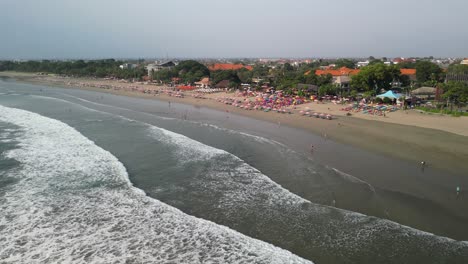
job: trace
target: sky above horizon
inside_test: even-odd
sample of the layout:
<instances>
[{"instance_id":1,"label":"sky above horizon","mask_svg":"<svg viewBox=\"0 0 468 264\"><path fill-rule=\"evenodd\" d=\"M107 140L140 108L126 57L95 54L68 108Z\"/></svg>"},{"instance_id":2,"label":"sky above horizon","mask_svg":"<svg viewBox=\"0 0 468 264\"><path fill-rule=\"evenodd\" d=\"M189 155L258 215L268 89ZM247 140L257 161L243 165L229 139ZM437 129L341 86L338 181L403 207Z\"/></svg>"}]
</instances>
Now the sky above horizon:
<instances>
[{"instance_id":1,"label":"sky above horizon","mask_svg":"<svg viewBox=\"0 0 468 264\"><path fill-rule=\"evenodd\" d=\"M438 57L468 57L468 0L427 1L421 0L336 0L332 1L304 0L201 0L197 1L185 0L79 0L0 0L0 23L2 27L0 43L0 59L126 58L152 58L161 57L184 58L240 57L411 57L433 56Z\"/></svg>"}]
</instances>

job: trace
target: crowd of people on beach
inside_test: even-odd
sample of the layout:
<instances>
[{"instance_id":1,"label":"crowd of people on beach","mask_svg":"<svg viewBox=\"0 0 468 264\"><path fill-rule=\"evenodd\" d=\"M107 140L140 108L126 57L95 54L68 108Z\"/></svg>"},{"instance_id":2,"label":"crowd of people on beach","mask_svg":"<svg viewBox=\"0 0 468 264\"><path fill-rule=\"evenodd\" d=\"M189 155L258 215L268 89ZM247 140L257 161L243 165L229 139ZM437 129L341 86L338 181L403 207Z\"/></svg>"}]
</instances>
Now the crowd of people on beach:
<instances>
[{"instance_id":1,"label":"crowd of people on beach","mask_svg":"<svg viewBox=\"0 0 468 264\"><path fill-rule=\"evenodd\" d=\"M349 113L359 113L371 115L387 117L386 116L387 113L398 111L399 107L395 105L380 104L374 103L367 103L365 99L364 99L359 102L356 102L349 104L339 110L344 111L345 111Z\"/></svg>"},{"instance_id":2,"label":"crowd of people on beach","mask_svg":"<svg viewBox=\"0 0 468 264\"><path fill-rule=\"evenodd\" d=\"M325 96L321 97L313 96L307 97L295 95L285 95L281 91L259 92L247 90L239 90L230 96L217 97L215 101L242 109L247 110L260 110L266 112L273 112L291 114L295 112L302 116L313 117L332 120L333 116L329 113L322 113L312 112L308 109L296 110L297 106L310 102L321 103L330 103L343 106L340 110L346 112L347 116L353 113L360 113L368 115L381 116L385 117L388 113L396 111L400 108L394 105L388 105L367 103L365 100L350 103L350 99L333 96ZM137 92L155 95L163 94L172 97L183 98L187 96L199 99L210 99L205 95L216 93L224 92L226 89L220 89L202 88L191 90L181 90L176 87L172 87L149 85L145 83L138 84L125 82L126 83L107 82L67 81L66 85L71 86L87 88L111 89L117 91Z\"/></svg>"}]
</instances>

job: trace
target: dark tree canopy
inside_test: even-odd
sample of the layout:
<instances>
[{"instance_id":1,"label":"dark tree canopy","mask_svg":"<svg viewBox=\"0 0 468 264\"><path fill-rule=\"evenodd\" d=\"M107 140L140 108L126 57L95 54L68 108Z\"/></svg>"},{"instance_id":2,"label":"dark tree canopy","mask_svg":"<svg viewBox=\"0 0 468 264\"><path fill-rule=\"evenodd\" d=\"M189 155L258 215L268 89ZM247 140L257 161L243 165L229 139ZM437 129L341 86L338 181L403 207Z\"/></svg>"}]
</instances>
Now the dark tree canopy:
<instances>
[{"instance_id":1,"label":"dark tree canopy","mask_svg":"<svg viewBox=\"0 0 468 264\"><path fill-rule=\"evenodd\" d=\"M192 83L198 81L204 77L209 77L210 73L207 67L204 65L196 61L192 60L186 60L188 61L183 61L178 64L173 70L177 73L177 77L181 78L184 81L188 83Z\"/></svg>"},{"instance_id":2,"label":"dark tree canopy","mask_svg":"<svg viewBox=\"0 0 468 264\"><path fill-rule=\"evenodd\" d=\"M450 65L447 71L448 73L453 74L468 74L468 65L460 64L454 64Z\"/></svg>"},{"instance_id":3,"label":"dark tree canopy","mask_svg":"<svg viewBox=\"0 0 468 264\"><path fill-rule=\"evenodd\" d=\"M441 81L443 77L442 70L439 66L431 62L427 61L419 61L415 63L416 75L418 82L423 83L427 81Z\"/></svg>"},{"instance_id":4,"label":"dark tree canopy","mask_svg":"<svg viewBox=\"0 0 468 264\"><path fill-rule=\"evenodd\" d=\"M355 68L355 62L353 60L347 59L339 59L335 61L336 68L346 67L351 69Z\"/></svg>"},{"instance_id":5,"label":"dark tree canopy","mask_svg":"<svg viewBox=\"0 0 468 264\"><path fill-rule=\"evenodd\" d=\"M215 84L216 84L224 80L228 80L230 84L231 82L233 83L240 84L241 82L238 76L236 71L232 70L218 70L220 71L215 71L211 73L212 82Z\"/></svg>"},{"instance_id":6,"label":"dark tree canopy","mask_svg":"<svg viewBox=\"0 0 468 264\"><path fill-rule=\"evenodd\" d=\"M172 78L176 77L181 78L182 82L189 83L193 83L200 80L204 77L210 77L210 72L206 66L196 61L192 60L188 60L186 61L181 61L178 65L171 69L165 69L157 71L152 74L153 79L167 82L171 81Z\"/></svg>"},{"instance_id":7,"label":"dark tree canopy","mask_svg":"<svg viewBox=\"0 0 468 264\"><path fill-rule=\"evenodd\" d=\"M450 81L450 82L443 84L444 93L443 96L444 98L449 100L450 101L455 102L455 104L464 103L468 103L468 84L467 84L463 82L458 82Z\"/></svg>"},{"instance_id":8,"label":"dark tree canopy","mask_svg":"<svg viewBox=\"0 0 468 264\"><path fill-rule=\"evenodd\" d=\"M318 93L320 96L327 95L336 95L337 93L337 87L335 85L331 84L326 84L319 87Z\"/></svg>"},{"instance_id":9,"label":"dark tree canopy","mask_svg":"<svg viewBox=\"0 0 468 264\"><path fill-rule=\"evenodd\" d=\"M102 60L92 60L86 61L82 60L70 61L52 61L48 60L36 61L16 62L6 61L0 62L0 70L18 71L21 72L43 72L63 75L74 76L105 77L114 77L122 79L127 79L134 78L139 79L146 75L146 70L142 67L138 67L134 69L120 69L119 66L124 62L111 59L106 59Z\"/></svg>"},{"instance_id":10,"label":"dark tree canopy","mask_svg":"<svg viewBox=\"0 0 468 264\"><path fill-rule=\"evenodd\" d=\"M376 93L381 89L391 89L391 83L395 80L399 80L401 74L399 68L395 66L387 66L381 63L363 67L359 73L353 76L352 75L351 86L354 88L365 91L373 91Z\"/></svg>"}]
</instances>

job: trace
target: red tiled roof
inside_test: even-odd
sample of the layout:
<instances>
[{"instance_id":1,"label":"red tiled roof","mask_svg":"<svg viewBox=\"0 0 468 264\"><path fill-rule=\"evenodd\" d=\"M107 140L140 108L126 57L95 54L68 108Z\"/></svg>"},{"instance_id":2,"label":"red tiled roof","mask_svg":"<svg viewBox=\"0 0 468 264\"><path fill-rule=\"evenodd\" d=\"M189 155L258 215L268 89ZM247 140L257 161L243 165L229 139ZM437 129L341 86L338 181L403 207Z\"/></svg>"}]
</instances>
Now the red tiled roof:
<instances>
[{"instance_id":1,"label":"red tiled roof","mask_svg":"<svg viewBox=\"0 0 468 264\"><path fill-rule=\"evenodd\" d=\"M354 75L358 73L359 73L360 70L358 69L351 69L346 67L342 67L342 68L336 70L332 69L320 70L316 70L315 74L318 75L325 75L330 74L333 76L343 76Z\"/></svg>"},{"instance_id":2,"label":"red tiled roof","mask_svg":"<svg viewBox=\"0 0 468 264\"><path fill-rule=\"evenodd\" d=\"M416 69L400 69L401 74L404 75L416 75Z\"/></svg>"},{"instance_id":3,"label":"red tiled roof","mask_svg":"<svg viewBox=\"0 0 468 264\"><path fill-rule=\"evenodd\" d=\"M210 71L225 70L238 70L244 68L250 71L251 70L254 68L251 66L245 66L241 64L215 64L209 67L208 67Z\"/></svg>"}]
</instances>

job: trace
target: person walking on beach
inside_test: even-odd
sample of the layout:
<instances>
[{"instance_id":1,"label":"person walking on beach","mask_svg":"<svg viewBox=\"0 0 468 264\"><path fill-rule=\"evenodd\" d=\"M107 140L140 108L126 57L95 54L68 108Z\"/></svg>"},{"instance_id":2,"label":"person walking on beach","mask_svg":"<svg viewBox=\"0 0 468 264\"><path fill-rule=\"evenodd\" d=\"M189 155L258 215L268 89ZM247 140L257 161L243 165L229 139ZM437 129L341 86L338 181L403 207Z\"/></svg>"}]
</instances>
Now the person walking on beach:
<instances>
[{"instance_id":1,"label":"person walking on beach","mask_svg":"<svg viewBox=\"0 0 468 264\"><path fill-rule=\"evenodd\" d=\"M314 150L314 147L311 143L310 149L310 153L313 154Z\"/></svg>"},{"instance_id":2,"label":"person walking on beach","mask_svg":"<svg viewBox=\"0 0 468 264\"><path fill-rule=\"evenodd\" d=\"M169 100L168 102L168 106L170 109L171 106L171 102Z\"/></svg>"}]
</instances>

